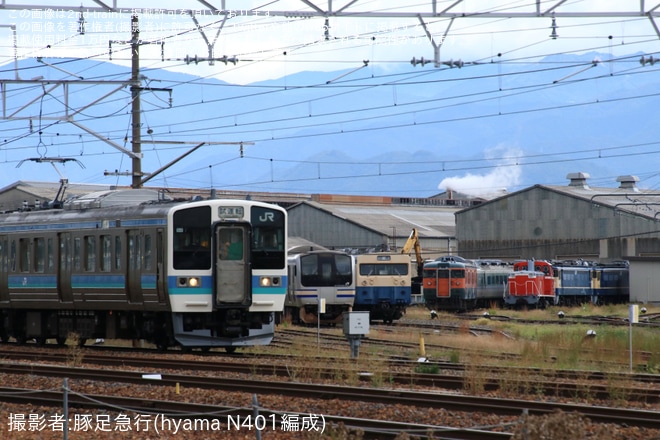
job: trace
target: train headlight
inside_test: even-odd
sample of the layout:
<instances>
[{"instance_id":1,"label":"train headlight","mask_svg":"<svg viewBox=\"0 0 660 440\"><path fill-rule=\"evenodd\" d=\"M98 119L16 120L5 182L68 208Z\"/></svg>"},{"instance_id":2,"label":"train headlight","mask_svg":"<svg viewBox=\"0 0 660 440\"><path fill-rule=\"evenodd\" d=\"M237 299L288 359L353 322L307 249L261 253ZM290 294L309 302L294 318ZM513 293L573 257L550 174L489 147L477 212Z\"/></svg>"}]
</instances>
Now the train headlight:
<instances>
[{"instance_id":1,"label":"train headlight","mask_svg":"<svg viewBox=\"0 0 660 440\"><path fill-rule=\"evenodd\" d=\"M191 287L198 287L201 283L200 284L200 279L195 277L190 277L189 280L188 285Z\"/></svg>"},{"instance_id":2,"label":"train headlight","mask_svg":"<svg viewBox=\"0 0 660 440\"><path fill-rule=\"evenodd\" d=\"M263 276L264 277L260 277L259 282L260 287L272 287L281 286L282 282L282 278L278 276L271 277Z\"/></svg>"},{"instance_id":3,"label":"train headlight","mask_svg":"<svg viewBox=\"0 0 660 440\"><path fill-rule=\"evenodd\" d=\"M178 277L177 282L178 286L183 287L200 287L201 285L201 279L198 277Z\"/></svg>"}]
</instances>

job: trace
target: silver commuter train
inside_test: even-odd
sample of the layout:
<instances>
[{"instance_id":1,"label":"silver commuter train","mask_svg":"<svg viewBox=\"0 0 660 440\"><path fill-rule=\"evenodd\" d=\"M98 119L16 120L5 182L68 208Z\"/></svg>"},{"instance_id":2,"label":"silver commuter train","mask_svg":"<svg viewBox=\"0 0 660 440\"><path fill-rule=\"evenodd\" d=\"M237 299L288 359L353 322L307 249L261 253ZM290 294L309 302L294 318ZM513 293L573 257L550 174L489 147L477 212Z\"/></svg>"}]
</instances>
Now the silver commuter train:
<instances>
[{"instance_id":1,"label":"silver commuter train","mask_svg":"<svg viewBox=\"0 0 660 440\"><path fill-rule=\"evenodd\" d=\"M342 323L343 313L352 309L355 298L355 257L343 252L324 249L301 251L288 256L288 285L283 318L295 323L332 325Z\"/></svg>"},{"instance_id":2,"label":"silver commuter train","mask_svg":"<svg viewBox=\"0 0 660 440\"><path fill-rule=\"evenodd\" d=\"M51 337L63 344L71 333L76 333L82 343L89 338L143 339L163 349L175 345L187 348L223 347L230 352L241 346L269 344L274 334L274 312L282 312L286 290L287 213L282 207L254 201L213 199L178 203L163 200L158 193L147 189L95 193L66 203L63 209L41 209L0 214L0 338L5 341L12 337L19 343L32 338L41 344Z\"/></svg>"}]
</instances>

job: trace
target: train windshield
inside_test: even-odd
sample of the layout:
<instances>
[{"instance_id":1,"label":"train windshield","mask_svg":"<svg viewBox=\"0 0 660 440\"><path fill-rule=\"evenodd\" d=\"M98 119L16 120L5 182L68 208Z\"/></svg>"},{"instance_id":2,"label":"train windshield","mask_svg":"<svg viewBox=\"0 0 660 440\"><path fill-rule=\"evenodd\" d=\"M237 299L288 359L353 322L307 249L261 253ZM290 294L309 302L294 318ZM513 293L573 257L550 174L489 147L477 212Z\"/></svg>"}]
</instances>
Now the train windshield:
<instances>
[{"instance_id":1,"label":"train windshield","mask_svg":"<svg viewBox=\"0 0 660 440\"><path fill-rule=\"evenodd\" d=\"M285 216L283 212L267 208L255 206L251 208L252 236L252 250L251 261L253 269L282 269L286 267L285 237Z\"/></svg>"},{"instance_id":2,"label":"train windshield","mask_svg":"<svg viewBox=\"0 0 660 440\"><path fill-rule=\"evenodd\" d=\"M449 278L449 270L447 269L424 269L424 278ZM456 272L452 271L451 277L456 277Z\"/></svg>"},{"instance_id":3,"label":"train windshield","mask_svg":"<svg viewBox=\"0 0 660 440\"><path fill-rule=\"evenodd\" d=\"M210 269L211 265L211 249L210 245L211 241L211 208L207 206L179 210L174 213L173 222L174 231L173 244L173 265L174 269L184 270L193 269L193 270Z\"/></svg>"},{"instance_id":4,"label":"train windshield","mask_svg":"<svg viewBox=\"0 0 660 440\"><path fill-rule=\"evenodd\" d=\"M388 275L401 276L408 274L408 264L385 263L387 264L361 264L359 268L359 272L361 276L384 276Z\"/></svg>"},{"instance_id":5,"label":"train windshield","mask_svg":"<svg viewBox=\"0 0 660 440\"><path fill-rule=\"evenodd\" d=\"M303 286L330 286L349 285L353 283L352 268L352 260L349 255L333 254L312 254L301 257L301 282Z\"/></svg>"}]
</instances>

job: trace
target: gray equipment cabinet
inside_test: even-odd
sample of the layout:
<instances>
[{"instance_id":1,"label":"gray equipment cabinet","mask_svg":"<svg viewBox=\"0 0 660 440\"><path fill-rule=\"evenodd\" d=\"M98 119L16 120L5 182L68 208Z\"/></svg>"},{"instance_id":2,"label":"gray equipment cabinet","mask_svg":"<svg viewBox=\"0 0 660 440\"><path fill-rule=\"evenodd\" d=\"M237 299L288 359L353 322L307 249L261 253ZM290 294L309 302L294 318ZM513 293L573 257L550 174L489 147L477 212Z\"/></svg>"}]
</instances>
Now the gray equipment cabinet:
<instances>
[{"instance_id":1,"label":"gray equipment cabinet","mask_svg":"<svg viewBox=\"0 0 660 440\"><path fill-rule=\"evenodd\" d=\"M370 315L368 311L352 311L343 313L343 331L350 344L351 350L351 358L357 358L359 350L360 342L361 338L369 333Z\"/></svg>"}]
</instances>

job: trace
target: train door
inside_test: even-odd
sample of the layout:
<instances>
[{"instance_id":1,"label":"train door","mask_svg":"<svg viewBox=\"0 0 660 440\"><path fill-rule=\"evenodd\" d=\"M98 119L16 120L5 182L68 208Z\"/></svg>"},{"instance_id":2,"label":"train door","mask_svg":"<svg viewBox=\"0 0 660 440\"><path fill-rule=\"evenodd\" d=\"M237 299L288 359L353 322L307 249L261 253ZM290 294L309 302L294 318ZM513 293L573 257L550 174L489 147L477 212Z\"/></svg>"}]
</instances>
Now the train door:
<instances>
[{"instance_id":1,"label":"train door","mask_svg":"<svg viewBox=\"0 0 660 440\"><path fill-rule=\"evenodd\" d=\"M216 224L214 230L214 237L216 245L214 271L214 283L216 302L217 306L250 306L252 301L251 289L250 250L250 237L248 225L235 223L230 225L224 224Z\"/></svg>"},{"instance_id":2,"label":"train door","mask_svg":"<svg viewBox=\"0 0 660 440\"><path fill-rule=\"evenodd\" d=\"M127 238L127 263L126 268L127 272L126 279L127 281L126 286L129 303L134 304L142 304L142 286L141 282L142 274L141 268L142 256L142 237L139 230L126 230Z\"/></svg>"},{"instance_id":3,"label":"train door","mask_svg":"<svg viewBox=\"0 0 660 440\"><path fill-rule=\"evenodd\" d=\"M72 242L71 233L66 232L58 234L58 251L57 286L59 298L62 303L73 303L73 296L71 283L72 261Z\"/></svg>"}]
</instances>

